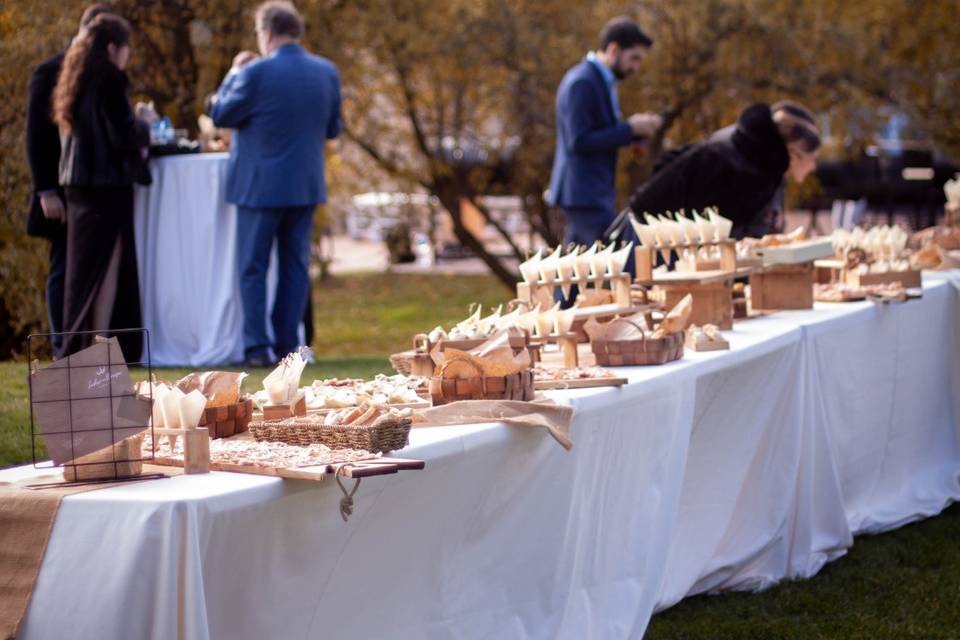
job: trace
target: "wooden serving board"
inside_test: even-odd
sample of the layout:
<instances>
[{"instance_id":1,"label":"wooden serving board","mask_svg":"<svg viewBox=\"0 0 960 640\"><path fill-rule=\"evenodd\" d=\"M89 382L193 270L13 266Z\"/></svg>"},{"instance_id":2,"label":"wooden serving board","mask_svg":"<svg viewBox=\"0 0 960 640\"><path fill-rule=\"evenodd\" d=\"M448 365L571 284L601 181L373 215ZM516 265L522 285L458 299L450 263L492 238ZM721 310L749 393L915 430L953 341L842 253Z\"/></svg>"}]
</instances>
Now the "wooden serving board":
<instances>
[{"instance_id":1,"label":"wooden serving board","mask_svg":"<svg viewBox=\"0 0 960 640\"><path fill-rule=\"evenodd\" d=\"M762 258L765 266L803 263L833 257L834 251L831 238L823 238L797 242L774 247L761 247L756 249L756 254Z\"/></svg>"},{"instance_id":2,"label":"wooden serving board","mask_svg":"<svg viewBox=\"0 0 960 640\"><path fill-rule=\"evenodd\" d=\"M556 390L577 389L607 387L617 387L622 386L628 383L628 379L621 377L606 377L602 378L587 378L568 380L534 380L534 386L535 390Z\"/></svg>"},{"instance_id":3,"label":"wooden serving board","mask_svg":"<svg viewBox=\"0 0 960 640\"><path fill-rule=\"evenodd\" d=\"M419 402L405 403L389 404L383 405L393 409L402 410L407 408L412 409L418 409L427 408L431 406L430 402L427 398ZM324 415L333 411L338 411L345 408L352 408L350 407L343 407L339 408L323 407L312 408L308 407L307 412L309 414L313 414Z\"/></svg>"},{"instance_id":4,"label":"wooden serving board","mask_svg":"<svg viewBox=\"0 0 960 640\"><path fill-rule=\"evenodd\" d=\"M738 272L719 270L688 272L673 271L663 272L656 272L652 274L651 280L645 282L639 281L644 284L667 285L700 285L731 280L739 275ZM743 273L749 273L745 269Z\"/></svg>"},{"instance_id":5,"label":"wooden serving board","mask_svg":"<svg viewBox=\"0 0 960 640\"><path fill-rule=\"evenodd\" d=\"M263 467L210 462L210 470L303 480L321 481L336 474L341 467L347 467L340 471L341 476L349 478L360 478L398 473L402 470L421 470L425 468L425 462L421 460L382 457L373 459L351 463L322 465L318 466L293 468ZM183 467L183 461L157 457L151 463L157 465L175 467Z\"/></svg>"},{"instance_id":6,"label":"wooden serving board","mask_svg":"<svg viewBox=\"0 0 960 640\"><path fill-rule=\"evenodd\" d=\"M620 316L630 315L651 309L653 305L647 305L633 304L625 306L618 305L614 303L609 303L605 304L585 307L577 307L574 312L575 321L595 317L622 315Z\"/></svg>"},{"instance_id":7,"label":"wooden serving board","mask_svg":"<svg viewBox=\"0 0 960 640\"><path fill-rule=\"evenodd\" d=\"M872 302L880 304L903 303L909 300L922 298L922 290L916 289L905 289L898 295L891 295L888 293L867 293L866 299Z\"/></svg>"},{"instance_id":8,"label":"wooden serving board","mask_svg":"<svg viewBox=\"0 0 960 640\"><path fill-rule=\"evenodd\" d=\"M845 303L862 301L866 299L866 293L856 293L846 292L839 298L831 298L820 296L816 294L814 298L815 302L830 303Z\"/></svg>"}]
</instances>

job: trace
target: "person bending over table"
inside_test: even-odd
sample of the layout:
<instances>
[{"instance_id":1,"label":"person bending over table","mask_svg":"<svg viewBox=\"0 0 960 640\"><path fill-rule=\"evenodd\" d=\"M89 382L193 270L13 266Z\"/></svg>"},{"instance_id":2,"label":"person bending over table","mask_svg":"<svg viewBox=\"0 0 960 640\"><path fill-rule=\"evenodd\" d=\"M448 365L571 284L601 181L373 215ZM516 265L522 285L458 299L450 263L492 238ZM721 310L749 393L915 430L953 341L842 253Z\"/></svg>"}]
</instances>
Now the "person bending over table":
<instances>
[{"instance_id":1,"label":"person bending over table","mask_svg":"<svg viewBox=\"0 0 960 640\"><path fill-rule=\"evenodd\" d=\"M341 130L339 72L330 61L305 51L299 44L304 22L291 2L273 1L262 4L256 12L255 27L261 59L251 52L240 52L208 107L216 126L235 129L231 145L227 179L227 200L238 207L238 265L244 320L245 365L266 366L294 350L298 344L297 332L309 297L309 251L315 206L326 201L324 142L337 136ZM266 276L273 239L278 240L279 278L271 316L275 342L271 345L266 328Z\"/></svg>"},{"instance_id":2,"label":"person bending over table","mask_svg":"<svg viewBox=\"0 0 960 640\"><path fill-rule=\"evenodd\" d=\"M814 118L807 108L792 102L780 102L771 107L763 103L752 104L741 113L736 123L716 132L704 141L684 146L663 155L652 177L635 191L630 201L630 209L638 216L646 212L656 214L684 209L687 214L712 206L718 207L719 213L733 221L732 237L761 236L771 231L771 220L767 215L786 177L800 183L815 169L817 152L821 144ZM638 242L631 226L622 215L610 230L611 235L620 231L625 239Z\"/></svg>"},{"instance_id":3,"label":"person bending over table","mask_svg":"<svg viewBox=\"0 0 960 640\"><path fill-rule=\"evenodd\" d=\"M60 184L64 186L68 221L63 326L65 331L77 331L137 328L142 326L133 220L133 183L150 183L145 157L149 141L149 122L157 115L143 105L137 105L137 118L127 96L129 81L124 71L130 56L131 28L125 19L107 12L96 17L79 33L67 50L53 95L53 117L60 130L62 145L59 173ZM127 362L139 361L142 347L141 333L120 334L118 338ZM58 353L65 356L92 344L92 336L66 336Z\"/></svg>"},{"instance_id":4,"label":"person bending over table","mask_svg":"<svg viewBox=\"0 0 960 640\"><path fill-rule=\"evenodd\" d=\"M618 17L607 23L600 34L599 49L588 53L584 59L568 71L559 85L556 101L556 147L547 199L550 205L562 209L566 223L566 242L588 246L603 238L603 232L614 219L615 176L618 148L631 144L635 139L651 136L662 124L662 117L652 114L635 114L623 120L617 94L617 83L637 72L653 41L630 18Z\"/></svg>"}]
</instances>

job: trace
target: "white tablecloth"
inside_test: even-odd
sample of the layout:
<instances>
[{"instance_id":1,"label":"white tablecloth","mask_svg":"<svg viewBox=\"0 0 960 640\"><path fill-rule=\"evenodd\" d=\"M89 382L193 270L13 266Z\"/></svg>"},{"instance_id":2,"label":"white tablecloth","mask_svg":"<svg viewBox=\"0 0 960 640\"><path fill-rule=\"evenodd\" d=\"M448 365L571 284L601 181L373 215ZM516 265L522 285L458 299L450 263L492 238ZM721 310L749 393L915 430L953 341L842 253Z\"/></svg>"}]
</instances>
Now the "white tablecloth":
<instances>
[{"instance_id":1,"label":"white tablecloth","mask_svg":"<svg viewBox=\"0 0 960 640\"><path fill-rule=\"evenodd\" d=\"M242 361L243 357L242 326L243 319L236 265L236 208L225 202L226 153L161 157L151 161L152 186L137 188L135 200L135 229L144 327L149 330L152 362L158 366L173 365L200 366Z\"/></svg>"},{"instance_id":2,"label":"white tablecloth","mask_svg":"<svg viewBox=\"0 0 960 640\"><path fill-rule=\"evenodd\" d=\"M300 638L329 636L367 638L633 638L642 636L652 612L703 590L760 588L786 577L808 577L849 548L856 533L882 531L938 512L960 494L960 447L960 294L950 283L928 281L922 300L900 305L818 305L814 311L786 312L735 324L729 352L695 353L663 367L624 369L632 382L625 387L555 393L578 408L572 429L574 449L567 453L544 433L487 425L415 430L404 456L426 458L427 470L363 481L350 523L338 518L339 491L332 481L320 484L220 473L121 486L67 497L60 507L22 637L173 638ZM21 468L0 473L5 481L34 472Z\"/></svg>"}]
</instances>

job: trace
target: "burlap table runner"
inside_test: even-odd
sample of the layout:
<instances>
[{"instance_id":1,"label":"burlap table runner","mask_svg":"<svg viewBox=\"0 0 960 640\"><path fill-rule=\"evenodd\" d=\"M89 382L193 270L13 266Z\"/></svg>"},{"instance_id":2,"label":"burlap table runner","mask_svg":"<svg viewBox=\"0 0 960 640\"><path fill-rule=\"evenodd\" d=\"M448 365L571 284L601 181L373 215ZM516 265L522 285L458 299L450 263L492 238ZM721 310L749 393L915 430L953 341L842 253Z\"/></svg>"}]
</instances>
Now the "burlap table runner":
<instances>
[{"instance_id":1,"label":"burlap table runner","mask_svg":"<svg viewBox=\"0 0 960 640\"><path fill-rule=\"evenodd\" d=\"M414 428L419 427L452 426L456 425L501 422L511 426L543 428L567 450L571 449L570 425L574 411L573 407L557 404L547 399L539 399L533 402L523 401L493 400L471 400L459 401L414 412Z\"/></svg>"},{"instance_id":2,"label":"burlap table runner","mask_svg":"<svg viewBox=\"0 0 960 640\"><path fill-rule=\"evenodd\" d=\"M78 493L115 486L115 484L100 484L54 487L39 489L26 489L25 485L59 482L63 481L62 475L49 475L40 477L34 477L15 483L0 483L0 638L9 639L15 638L20 623L25 613L37 579L54 521L61 501L64 497ZM179 475L183 469L144 465L143 473L163 473L167 475Z\"/></svg>"}]
</instances>

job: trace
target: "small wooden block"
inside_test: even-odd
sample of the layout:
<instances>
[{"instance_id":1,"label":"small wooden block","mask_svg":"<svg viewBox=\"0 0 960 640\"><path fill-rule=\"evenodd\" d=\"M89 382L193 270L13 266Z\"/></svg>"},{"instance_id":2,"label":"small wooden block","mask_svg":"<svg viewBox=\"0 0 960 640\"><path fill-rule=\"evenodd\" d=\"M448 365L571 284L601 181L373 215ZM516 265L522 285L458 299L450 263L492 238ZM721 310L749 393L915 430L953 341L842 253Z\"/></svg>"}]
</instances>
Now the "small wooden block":
<instances>
[{"instance_id":1,"label":"small wooden block","mask_svg":"<svg viewBox=\"0 0 960 640\"><path fill-rule=\"evenodd\" d=\"M568 334L559 338L558 341L563 354L565 368L575 368L579 366L577 347L577 338L576 334Z\"/></svg>"},{"instance_id":2,"label":"small wooden block","mask_svg":"<svg viewBox=\"0 0 960 640\"><path fill-rule=\"evenodd\" d=\"M306 407L305 392L301 389L290 404L278 405L263 405L263 412L264 420L275 420L284 419L292 417L300 417L306 415Z\"/></svg>"},{"instance_id":3,"label":"small wooden block","mask_svg":"<svg viewBox=\"0 0 960 640\"><path fill-rule=\"evenodd\" d=\"M688 339L685 344L686 348L696 352L702 352L722 350L729 350L730 346L728 341L724 340L712 341L714 340L698 340Z\"/></svg>"},{"instance_id":4,"label":"small wooden block","mask_svg":"<svg viewBox=\"0 0 960 640\"><path fill-rule=\"evenodd\" d=\"M615 303L622 307L629 307L631 304L631 296L630 292L631 282L631 277L629 273L623 273L611 279L611 285L613 290Z\"/></svg>"},{"instance_id":5,"label":"small wooden block","mask_svg":"<svg viewBox=\"0 0 960 640\"><path fill-rule=\"evenodd\" d=\"M190 474L208 473L210 469L210 463L209 436L207 428L199 427L200 428L187 429L183 430L184 444L184 467L185 473Z\"/></svg>"}]
</instances>

